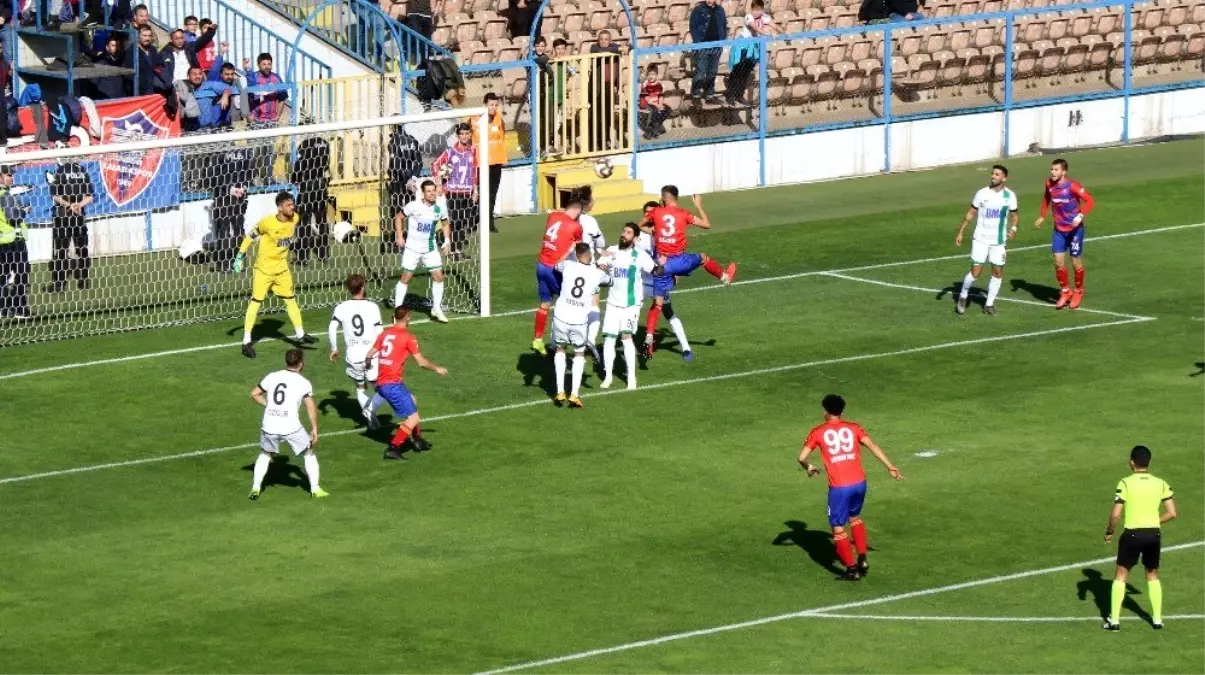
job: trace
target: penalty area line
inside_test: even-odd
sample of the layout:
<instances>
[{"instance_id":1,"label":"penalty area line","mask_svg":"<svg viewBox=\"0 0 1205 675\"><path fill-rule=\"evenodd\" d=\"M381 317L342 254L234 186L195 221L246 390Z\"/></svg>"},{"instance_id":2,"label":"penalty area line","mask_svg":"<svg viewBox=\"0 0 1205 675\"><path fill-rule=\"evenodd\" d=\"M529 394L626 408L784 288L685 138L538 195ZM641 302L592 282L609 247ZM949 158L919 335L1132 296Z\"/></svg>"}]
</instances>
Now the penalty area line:
<instances>
[{"instance_id":1,"label":"penalty area line","mask_svg":"<svg viewBox=\"0 0 1205 675\"><path fill-rule=\"evenodd\" d=\"M942 622L1033 623L1053 623L1095 621L1099 622L1104 619L1099 616L1028 617L951 616L909 615L882 615L860 614L826 613L810 613L802 618L844 619L851 620L859 619L877 621ZM1181 614L1164 616L1164 621L1198 620L1205 619L1205 614Z\"/></svg>"},{"instance_id":2,"label":"penalty area line","mask_svg":"<svg viewBox=\"0 0 1205 675\"><path fill-rule=\"evenodd\" d=\"M1067 564L995 576L964 582L874 598L765 617L742 622L678 633L550 658L522 663L482 672L477 675L499 675L566 663L699 637L703 637L800 618L826 618L829 614L862 607L873 606L967 589L1097 565L1115 561L1115 555ZM1162 551L1169 552L1204 546L1205 541L1196 541L1165 547ZM863 618L852 614L849 618ZM832 618L847 618L840 615Z\"/></svg>"},{"instance_id":3,"label":"penalty area line","mask_svg":"<svg viewBox=\"0 0 1205 675\"><path fill-rule=\"evenodd\" d=\"M869 353L831 358L689 379L677 380L642 386L635 390L616 389L587 393L582 398L594 398L656 390L688 385L707 383L766 375L825 366L911 355L941 350L1061 334L1149 321L1148 318L1141 317L1050 329L955 341L891 351ZM103 470L129 467L180 459L194 458L233 451L257 448L259 443L246 443L181 453L92 465L0 478L1 485ZM535 400L423 418L426 423L471 417L539 406L548 406L550 399L543 398ZM321 439L363 433L365 429L358 427L320 434Z\"/></svg>"}]
</instances>

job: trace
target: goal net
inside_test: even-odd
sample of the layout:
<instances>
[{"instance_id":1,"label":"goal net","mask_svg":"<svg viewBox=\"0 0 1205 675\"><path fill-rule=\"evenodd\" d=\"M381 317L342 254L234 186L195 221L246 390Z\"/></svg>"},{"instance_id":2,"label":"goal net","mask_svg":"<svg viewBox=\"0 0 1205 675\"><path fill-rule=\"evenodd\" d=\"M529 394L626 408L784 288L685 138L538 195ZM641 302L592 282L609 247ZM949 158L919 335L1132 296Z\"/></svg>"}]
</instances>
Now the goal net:
<instances>
[{"instance_id":1,"label":"goal net","mask_svg":"<svg viewBox=\"0 0 1205 675\"><path fill-rule=\"evenodd\" d=\"M276 214L275 196L285 190L294 197L300 224L289 245L289 263L302 309L332 306L345 298L344 282L351 272L365 275L370 296L391 308L401 268L401 245L394 232L406 229L402 209L428 177L443 186L452 230L451 253L442 260L445 279L444 311L489 315L489 253L486 184L474 184L488 179L488 172L468 171L464 152L436 162L455 142L457 125L475 125L477 138L485 139L485 110L480 108L276 128L157 137L123 120L102 119L98 144L21 152L12 146L0 159L0 203L10 226L25 234L6 247L0 237L0 346L170 325L241 318L250 295L257 246L250 249L242 273L232 271L241 238L262 218ZM429 309L429 275L419 267L405 303L420 310ZM280 301L269 297L261 312L283 311ZM484 166L484 147L475 148L477 166ZM435 165L449 167L431 177Z\"/></svg>"}]
</instances>

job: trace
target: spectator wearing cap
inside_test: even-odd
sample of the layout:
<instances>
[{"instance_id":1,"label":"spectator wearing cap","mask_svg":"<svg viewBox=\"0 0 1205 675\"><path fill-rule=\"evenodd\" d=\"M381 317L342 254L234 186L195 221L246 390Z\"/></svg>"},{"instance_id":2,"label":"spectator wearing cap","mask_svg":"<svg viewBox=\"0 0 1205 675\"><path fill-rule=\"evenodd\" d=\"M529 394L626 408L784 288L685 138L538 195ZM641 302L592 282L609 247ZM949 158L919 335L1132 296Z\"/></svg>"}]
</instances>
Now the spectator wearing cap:
<instances>
[{"instance_id":1,"label":"spectator wearing cap","mask_svg":"<svg viewBox=\"0 0 1205 675\"><path fill-rule=\"evenodd\" d=\"M0 168L0 315L16 319L28 319L31 315L28 301L30 268L27 240L28 228L24 221L29 209L10 193L14 183L14 179L11 166L3 164ZM4 283L11 278L13 283Z\"/></svg>"}]
</instances>

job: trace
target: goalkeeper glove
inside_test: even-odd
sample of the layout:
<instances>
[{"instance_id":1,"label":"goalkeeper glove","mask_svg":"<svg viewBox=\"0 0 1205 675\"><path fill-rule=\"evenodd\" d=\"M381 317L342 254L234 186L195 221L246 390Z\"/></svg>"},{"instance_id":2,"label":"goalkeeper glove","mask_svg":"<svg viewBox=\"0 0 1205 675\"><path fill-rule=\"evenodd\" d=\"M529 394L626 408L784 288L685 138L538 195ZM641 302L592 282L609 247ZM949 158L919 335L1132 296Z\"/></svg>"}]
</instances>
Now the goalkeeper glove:
<instances>
[{"instance_id":1,"label":"goalkeeper glove","mask_svg":"<svg viewBox=\"0 0 1205 675\"><path fill-rule=\"evenodd\" d=\"M244 263L244 259L245 257L244 253L240 252L236 256L233 262L232 271L237 274L242 272Z\"/></svg>"}]
</instances>

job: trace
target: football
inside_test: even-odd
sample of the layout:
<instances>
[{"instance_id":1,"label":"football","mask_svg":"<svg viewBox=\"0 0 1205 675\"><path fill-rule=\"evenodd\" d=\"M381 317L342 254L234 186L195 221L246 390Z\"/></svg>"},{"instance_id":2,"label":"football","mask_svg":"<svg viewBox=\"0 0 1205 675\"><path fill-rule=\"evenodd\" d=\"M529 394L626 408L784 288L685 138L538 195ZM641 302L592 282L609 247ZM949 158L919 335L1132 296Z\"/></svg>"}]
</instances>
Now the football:
<instances>
[{"instance_id":1,"label":"football","mask_svg":"<svg viewBox=\"0 0 1205 675\"><path fill-rule=\"evenodd\" d=\"M610 159L605 157L599 159L595 162L594 169L597 176L602 179L608 178L612 175L614 168Z\"/></svg>"}]
</instances>

